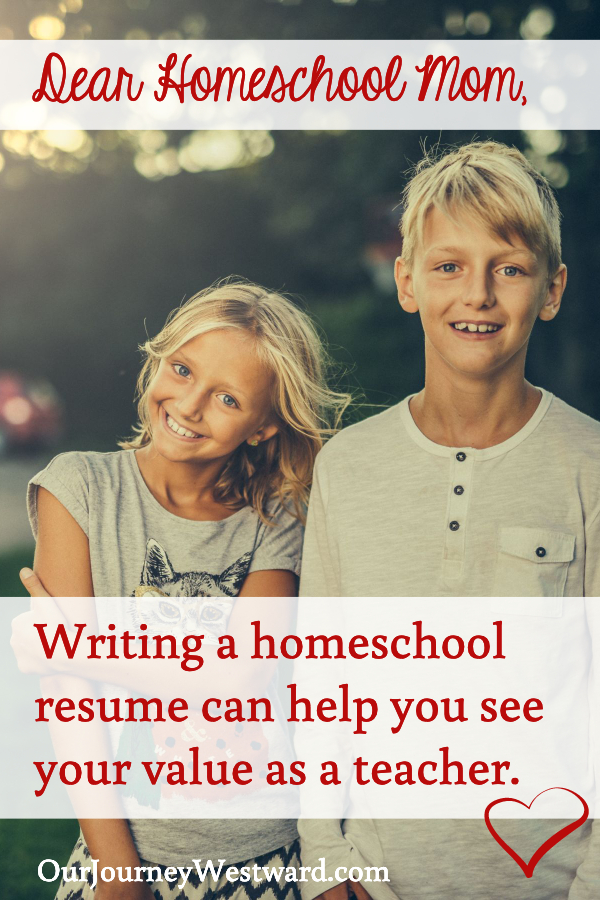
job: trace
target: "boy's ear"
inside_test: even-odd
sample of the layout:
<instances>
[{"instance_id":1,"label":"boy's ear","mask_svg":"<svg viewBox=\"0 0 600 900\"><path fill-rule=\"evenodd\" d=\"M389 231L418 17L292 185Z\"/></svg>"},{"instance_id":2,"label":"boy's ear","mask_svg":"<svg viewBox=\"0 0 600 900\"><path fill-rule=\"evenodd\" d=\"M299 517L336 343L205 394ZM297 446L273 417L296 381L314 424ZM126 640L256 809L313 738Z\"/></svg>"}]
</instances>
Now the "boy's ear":
<instances>
[{"instance_id":1,"label":"boy's ear","mask_svg":"<svg viewBox=\"0 0 600 900\"><path fill-rule=\"evenodd\" d=\"M410 313L414 313L418 311L418 306L414 296L412 275L408 267L406 262L402 257L398 257L395 261L394 275L397 287L399 302L403 310Z\"/></svg>"},{"instance_id":2,"label":"boy's ear","mask_svg":"<svg viewBox=\"0 0 600 900\"><path fill-rule=\"evenodd\" d=\"M539 313L539 318L544 321L550 321L556 316L560 308L562 298L567 282L567 270L565 264L561 265L551 280L544 303Z\"/></svg>"}]
</instances>

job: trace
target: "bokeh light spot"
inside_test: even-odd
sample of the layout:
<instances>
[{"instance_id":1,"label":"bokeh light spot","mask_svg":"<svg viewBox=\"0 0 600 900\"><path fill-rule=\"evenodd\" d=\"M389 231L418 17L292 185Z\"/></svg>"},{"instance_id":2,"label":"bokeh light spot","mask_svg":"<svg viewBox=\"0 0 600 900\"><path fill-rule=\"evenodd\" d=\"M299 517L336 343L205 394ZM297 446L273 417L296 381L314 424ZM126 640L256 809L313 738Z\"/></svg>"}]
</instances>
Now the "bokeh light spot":
<instances>
[{"instance_id":1,"label":"bokeh light spot","mask_svg":"<svg viewBox=\"0 0 600 900\"><path fill-rule=\"evenodd\" d=\"M5 148L11 152L21 156L25 156L29 155L29 134L26 132L15 130L6 130L2 136L2 142Z\"/></svg>"},{"instance_id":2,"label":"bokeh light spot","mask_svg":"<svg viewBox=\"0 0 600 900\"><path fill-rule=\"evenodd\" d=\"M31 418L33 411L31 403L25 397L11 397L5 403L3 407L3 415L6 420L10 424L17 426L25 424Z\"/></svg>"},{"instance_id":3,"label":"bokeh light spot","mask_svg":"<svg viewBox=\"0 0 600 900\"><path fill-rule=\"evenodd\" d=\"M172 176L176 175L181 171L181 167L179 163L177 150L173 147L169 147L155 156L155 163L160 174L167 176Z\"/></svg>"},{"instance_id":4,"label":"bokeh light spot","mask_svg":"<svg viewBox=\"0 0 600 900\"><path fill-rule=\"evenodd\" d=\"M532 130L525 132L526 138L531 147L538 152L546 155L550 155L560 150L564 145L564 137L562 132L554 130Z\"/></svg>"},{"instance_id":5,"label":"bokeh light spot","mask_svg":"<svg viewBox=\"0 0 600 900\"><path fill-rule=\"evenodd\" d=\"M45 142L50 146L68 153L74 153L82 148L86 141L87 136L85 132L77 129L70 129L68 130L55 130L43 131L39 134Z\"/></svg>"},{"instance_id":6,"label":"bokeh light spot","mask_svg":"<svg viewBox=\"0 0 600 900\"><path fill-rule=\"evenodd\" d=\"M544 173L552 185L556 188L561 188L565 187L569 180L569 172L567 168L562 162L554 160L550 160L542 167Z\"/></svg>"},{"instance_id":7,"label":"bokeh light spot","mask_svg":"<svg viewBox=\"0 0 600 900\"><path fill-rule=\"evenodd\" d=\"M548 112L553 114L557 114L561 112L565 109L567 102L567 97L565 91L561 88L557 86L548 86L542 90L540 98L542 107Z\"/></svg>"},{"instance_id":8,"label":"bokeh light spot","mask_svg":"<svg viewBox=\"0 0 600 900\"><path fill-rule=\"evenodd\" d=\"M520 26L520 33L522 38L533 40L546 38L554 28L555 22L555 17L554 13L550 8L543 6L539 6L533 8L522 22Z\"/></svg>"},{"instance_id":9,"label":"bokeh light spot","mask_svg":"<svg viewBox=\"0 0 600 900\"><path fill-rule=\"evenodd\" d=\"M158 152L164 148L167 142L167 136L163 130L150 130L146 131L135 132L140 148L147 153Z\"/></svg>"},{"instance_id":10,"label":"bokeh light spot","mask_svg":"<svg viewBox=\"0 0 600 900\"><path fill-rule=\"evenodd\" d=\"M36 17L29 22L29 33L34 39L41 40L58 40L62 38L65 32L65 26L62 20L55 16L46 15Z\"/></svg>"},{"instance_id":11,"label":"bokeh light spot","mask_svg":"<svg viewBox=\"0 0 600 900\"><path fill-rule=\"evenodd\" d=\"M152 37L149 32L142 28L133 28L128 31L125 35L124 40L148 40Z\"/></svg>"},{"instance_id":12,"label":"bokeh light spot","mask_svg":"<svg viewBox=\"0 0 600 900\"><path fill-rule=\"evenodd\" d=\"M483 35L488 33L492 24L490 16L486 13L482 11L473 11L466 17L465 24L468 31L475 35Z\"/></svg>"},{"instance_id":13,"label":"bokeh light spot","mask_svg":"<svg viewBox=\"0 0 600 900\"><path fill-rule=\"evenodd\" d=\"M464 15L461 10L456 9L454 10L449 10L446 15L444 24L447 32L454 36L461 36L466 33L466 29Z\"/></svg>"},{"instance_id":14,"label":"bokeh light spot","mask_svg":"<svg viewBox=\"0 0 600 900\"><path fill-rule=\"evenodd\" d=\"M189 38L198 39L202 38L205 34L207 27L207 21L204 16L196 14L192 14L185 17L182 22L181 26L184 32Z\"/></svg>"}]
</instances>

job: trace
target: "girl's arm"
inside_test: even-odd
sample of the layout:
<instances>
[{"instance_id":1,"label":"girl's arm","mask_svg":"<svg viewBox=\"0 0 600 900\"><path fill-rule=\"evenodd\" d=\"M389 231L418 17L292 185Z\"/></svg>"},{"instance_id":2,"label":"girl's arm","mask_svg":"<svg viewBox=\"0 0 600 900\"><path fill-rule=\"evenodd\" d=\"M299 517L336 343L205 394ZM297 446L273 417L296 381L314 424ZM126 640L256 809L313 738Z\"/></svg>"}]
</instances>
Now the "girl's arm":
<instances>
[{"instance_id":1,"label":"girl's arm","mask_svg":"<svg viewBox=\"0 0 600 900\"><path fill-rule=\"evenodd\" d=\"M56 603L69 623L85 620L92 630L97 627L88 540L84 532L59 501L48 490L38 487L38 523L39 527L34 566L36 574L57 598ZM115 818L81 819L80 824L92 857L100 860L99 866L140 866L140 861L117 792L112 786L94 788L94 795L102 805L104 814ZM112 753L106 730L101 723L58 723L52 718L49 726L57 758L85 761L91 759L111 759ZM95 695L94 687L88 681L66 674L59 674L40 678L43 696L68 697L76 702L81 698ZM126 898L130 900L149 900L153 896L149 887L142 883L135 885L101 883L96 891L97 898ZM73 788L71 795L75 808L82 793Z\"/></svg>"},{"instance_id":2,"label":"girl's arm","mask_svg":"<svg viewBox=\"0 0 600 900\"><path fill-rule=\"evenodd\" d=\"M278 660L251 660L254 650L254 621L260 622L261 635L269 635L273 638L277 654L282 638L293 630L297 577L288 570L265 570L252 573L245 579L239 597L248 599L235 604L230 618L228 632L234 636L236 652L240 658L234 664L217 657L217 646L203 645L197 653L204 659L200 670L183 670L179 659L125 659L122 655L117 659L89 659L82 653L69 660L63 651L47 663L57 672L97 681L108 682L148 696L156 696L167 701L180 696L187 700L191 708L197 708L210 696L247 698L258 695L267 688ZM49 596L43 585L36 578L23 581L33 596ZM267 641L262 644L263 655L267 656ZM133 652L139 652L134 643Z\"/></svg>"},{"instance_id":3,"label":"girl's arm","mask_svg":"<svg viewBox=\"0 0 600 900\"><path fill-rule=\"evenodd\" d=\"M298 578L294 573L284 570L267 570L250 573L246 578L242 586L239 597L296 597L298 592Z\"/></svg>"}]
</instances>

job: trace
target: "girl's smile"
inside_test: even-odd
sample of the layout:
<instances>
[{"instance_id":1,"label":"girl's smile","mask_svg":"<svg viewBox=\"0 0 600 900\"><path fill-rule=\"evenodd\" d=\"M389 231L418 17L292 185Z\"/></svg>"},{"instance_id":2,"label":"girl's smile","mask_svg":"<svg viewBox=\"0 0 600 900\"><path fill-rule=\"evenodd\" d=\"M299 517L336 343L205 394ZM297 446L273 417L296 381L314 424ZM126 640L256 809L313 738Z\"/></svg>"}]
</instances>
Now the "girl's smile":
<instances>
[{"instance_id":1,"label":"girl's smile","mask_svg":"<svg viewBox=\"0 0 600 900\"><path fill-rule=\"evenodd\" d=\"M196 433L187 428L168 413L165 408L161 405L161 422L173 436L180 440L198 442L196 441L204 440L208 437L203 434Z\"/></svg>"}]
</instances>

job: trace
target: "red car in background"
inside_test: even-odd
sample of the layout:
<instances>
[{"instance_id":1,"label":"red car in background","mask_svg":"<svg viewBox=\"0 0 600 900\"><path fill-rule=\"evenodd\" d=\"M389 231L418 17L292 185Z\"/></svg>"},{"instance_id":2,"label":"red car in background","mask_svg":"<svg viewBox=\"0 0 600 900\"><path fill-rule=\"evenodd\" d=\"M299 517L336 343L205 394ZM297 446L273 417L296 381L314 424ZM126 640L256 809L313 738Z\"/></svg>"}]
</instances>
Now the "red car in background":
<instances>
[{"instance_id":1,"label":"red car in background","mask_svg":"<svg viewBox=\"0 0 600 900\"><path fill-rule=\"evenodd\" d=\"M60 438L63 430L63 408L60 399L51 384L44 379L28 378L15 372L0 370L0 453L12 449L36 449L50 447Z\"/></svg>"}]
</instances>

